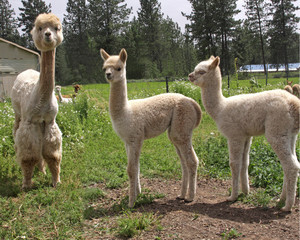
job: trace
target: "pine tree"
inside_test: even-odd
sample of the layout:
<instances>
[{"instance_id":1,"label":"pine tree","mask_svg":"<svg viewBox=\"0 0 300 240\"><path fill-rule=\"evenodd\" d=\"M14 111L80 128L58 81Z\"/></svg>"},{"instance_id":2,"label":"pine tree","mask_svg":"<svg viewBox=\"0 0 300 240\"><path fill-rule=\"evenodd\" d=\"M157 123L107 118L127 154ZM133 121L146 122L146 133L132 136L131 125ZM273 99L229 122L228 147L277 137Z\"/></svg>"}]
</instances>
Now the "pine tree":
<instances>
[{"instance_id":1,"label":"pine tree","mask_svg":"<svg viewBox=\"0 0 300 240\"><path fill-rule=\"evenodd\" d=\"M266 77L266 85L267 83L267 72L265 54L265 35L266 31L267 15L266 11L267 7L265 0L249 0L245 1L246 5L245 4L246 10L246 14L248 18L249 26L253 33L259 36L262 59L263 64L264 68L264 72Z\"/></svg>"},{"instance_id":2,"label":"pine tree","mask_svg":"<svg viewBox=\"0 0 300 240\"><path fill-rule=\"evenodd\" d=\"M90 35L96 40L98 51L100 47L105 49L108 53L118 52L120 49L120 34L124 33L126 28L128 27L128 20L132 10L131 8L127 8L127 4L124 4L125 0L88 0L89 4L89 17Z\"/></svg>"},{"instance_id":3,"label":"pine tree","mask_svg":"<svg viewBox=\"0 0 300 240\"><path fill-rule=\"evenodd\" d=\"M295 34L297 27L296 25L299 21L299 17L297 17L295 11L299 9L299 7L297 7L293 4L297 0L271 0L271 4L269 6L272 18L270 22L269 29L270 42L271 56L272 62L278 65L284 63L286 71L287 79L288 77L288 64L289 60L288 57L292 52L290 46L292 46Z\"/></svg>"},{"instance_id":4,"label":"pine tree","mask_svg":"<svg viewBox=\"0 0 300 240\"><path fill-rule=\"evenodd\" d=\"M233 68L233 62L234 56L230 56L230 41L234 35L234 30L241 22L234 19L234 15L240 11L236 9L236 0L189 0L192 6L192 11L190 15L184 14L191 22L188 26L192 34L193 40L195 41L198 52L199 59L204 59L210 57L210 55L220 55L222 60L220 65L222 70L225 74L229 74L231 68Z\"/></svg>"},{"instance_id":5,"label":"pine tree","mask_svg":"<svg viewBox=\"0 0 300 240\"><path fill-rule=\"evenodd\" d=\"M145 71L145 77L158 77L162 71L161 44L161 24L163 16L161 12L161 4L156 0L140 0L141 7L138 11L138 19L140 27L142 40L144 44L143 52L141 53L144 57Z\"/></svg>"},{"instance_id":6,"label":"pine tree","mask_svg":"<svg viewBox=\"0 0 300 240\"><path fill-rule=\"evenodd\" d=\"M64 17L63 25L64 27L64 37L65 35L64 43L67 62L68 66L71 70L71 76L72 82L68 82L68 84L72 84L74 82L80 83L95 82L95 73L94 68L92 63L91 54L89 47L88 24L88 8L85 0L68 0L66 9L67 13Z\"/></svg>"},{"instance_id":7,"label":"pine tree","mask_svg":"<svg viewBox=\"0 0 300 240\"><path fill-rule=\"evenodd\" d=\"M14 18L15 13L8 1L9 0L0 0L0 11L1 15L0 22L0 37L5 39L11 41L17 42L19 38L19 34L17 30L17 26L15 16Z\"/></svg>"},{"instance_id":8,"label":"pine tree","mask_svg":"<svg viewBox=\"0 0 300 240\"><path fill-rule=\"evenodd\" d=\"M51 9L51 3L47 6L45 2L42 0L21 0L23 7L19 8L20 12L20 17L18 17L19 23L18 27L23 27L20 29L24 32L23 37L25 38L26 42L26 47L28 47L32 49L35 49L30 33L30 32L33 28L35 20L38 15L42 13L49 13Z\"/></svg>"}]
</instances>

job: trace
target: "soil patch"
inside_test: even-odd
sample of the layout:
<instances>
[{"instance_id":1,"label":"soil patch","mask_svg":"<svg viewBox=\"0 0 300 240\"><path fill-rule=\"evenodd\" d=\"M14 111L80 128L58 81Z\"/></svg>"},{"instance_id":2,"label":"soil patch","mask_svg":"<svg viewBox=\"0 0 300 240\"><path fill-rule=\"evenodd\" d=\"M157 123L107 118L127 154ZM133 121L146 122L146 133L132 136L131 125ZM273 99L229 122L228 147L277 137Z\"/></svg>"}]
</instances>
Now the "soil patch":
<instances>
[{"instance_id":1,"label":"soil patch","mask_svg":"<svg viewBox=\"0 0 300 240\"><path fill-rule=\"evenodd\" d=\"M142 188L150 190L151 193L159 193L165 196L162 198L156 199L150 204L146 204L136 208L135 212L148 212L155 213L160 220L161 229L151 229L147 231L143 231L131 239L182 239L186 240L203 239L231 239L230 236L240 239L269 239L276 240L289 239L293 240L300 239L299 228L299 198L297 198L296 203L291 213L287 213L281 212L277 207L256 207L250 204L245 204L240 201L232 203L225 201L229 194L228 190L231 184L230 180L206 179L201 179L198 183L197 194L195 200L190 203L175 199L180 191L181 182L176 180L152 179L141 179ZM96 216L91 220L86 221L87 227L85 233L85 239L121 239L111 229L115 229L117 220L121 214L113 211ZM128 193L128 189L103 189L107 194L105 199L99 199L99 203L94 203L94 206L101 206L110 209L116 202L120 202ZM100 184L94 187L104 188Z\"/></svg>"}]
</instances>

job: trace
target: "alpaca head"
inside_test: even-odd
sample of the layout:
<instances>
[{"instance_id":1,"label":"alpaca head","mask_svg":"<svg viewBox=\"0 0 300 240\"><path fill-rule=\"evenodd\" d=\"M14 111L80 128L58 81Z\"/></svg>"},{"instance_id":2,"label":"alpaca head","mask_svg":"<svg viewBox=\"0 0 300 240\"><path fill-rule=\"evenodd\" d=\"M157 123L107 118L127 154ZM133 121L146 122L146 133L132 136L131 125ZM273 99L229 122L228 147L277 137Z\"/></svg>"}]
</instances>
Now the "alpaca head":
<instances>
[{"instance_id":1,"label":"alpaca head","mask_svg":"<svg viewBox=\"0 0 300 240\"><path fill-rule=\"evenodd\" d=\"M196 85L200 87L204 87L211 84L212 80L212 77L216 71L219 73L220 73L219 65L220 61L220 58L218 57L211 56L208 60L200 62L195 68L193 72L189 74L189 80Z\"/></svg>"},{"instance_id":2,"label":"alpaca head","mask_svg":"<svg viewBox=\"0 0 300 240\"><path fill-rule=\"evenodd\" d=\"M59 45L60 45L63 40L62 26L60 21L58 17L51 13L47 13L49 14L41 14L36 18L34 27L31 32L35 45L37 49L44 52L49 51L54 49Z\"/></svg>"},{"instance_id":3,"label":"alpaca head","mask_svg":"<svg viewBox=\"0 0 300 240\"><path fill-rule=\"evenodd\" d=\"M108 82L114 82L121 81L125 79L126 79L126 67L127 53L125 49L123 48L118 55L111 56L107 53L106 53L104 49L101 49L100 52L102 59L104 60L103 69L105 71L105 75Z\"/></svg>"},{"instance_id":4,"label":"alpaca head","mask_svg":"<svg viewBox=\"0 0 300 240\"><path fill-rule=\"evenodd\" d=\"M61 86L57 85L55 88L55 90L57 93L61 92Z\"/></svg>"}]
</instances>

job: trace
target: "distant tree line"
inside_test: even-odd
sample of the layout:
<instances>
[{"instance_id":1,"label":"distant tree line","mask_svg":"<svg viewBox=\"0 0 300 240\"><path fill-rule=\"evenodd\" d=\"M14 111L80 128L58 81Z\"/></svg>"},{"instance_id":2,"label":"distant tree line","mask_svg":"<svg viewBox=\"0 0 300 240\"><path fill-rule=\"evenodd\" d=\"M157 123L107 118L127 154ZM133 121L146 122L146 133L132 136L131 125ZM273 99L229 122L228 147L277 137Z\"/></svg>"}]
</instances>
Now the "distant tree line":
<instances>
[{"instance_id":1,"label":"distant tree line","mask_svg":"<svg viewBox=\"0 0 300 240\"><path fill-rule=\"evenodd\" d=\"M217 55L221 57L221 67L223 74L232 74L235 70L235 58L239 66L246 64L284 64L288 74L288 63L299 62L299 33L297 33L297 24L300 18L295 15L298 9L295 5L296 0L245 0L246 19L242 21L234 18L239 11L236 6L237 0L189 0L192 8L192 13L181 13L191 22L185 26L184 32L180 29L179 25L161 12L161 3L157 0L140 0L140 8L131 20L132 9L128 7L125 0L68 0L63 21L65 41L57 50L56 71L56 79L60 84L65 85L75 83L94 83L105 82L104 76L101 72L102 61L99 55L99 49L103 48L109 53L117 55L121 48L126 48L129 56L127 64L127 78L132 79L169 77L180 77L187 76L199 61L208 58L212 55ZM43 0L21 0L23 7L19 8L20 14L17 18L8 0L0 0L0 37L17 43L28 48L36 50L31 39L30 32L33 27L34 21L38 14L51 12L51 4L47 5Z\"/></svg>"}]
</instances>

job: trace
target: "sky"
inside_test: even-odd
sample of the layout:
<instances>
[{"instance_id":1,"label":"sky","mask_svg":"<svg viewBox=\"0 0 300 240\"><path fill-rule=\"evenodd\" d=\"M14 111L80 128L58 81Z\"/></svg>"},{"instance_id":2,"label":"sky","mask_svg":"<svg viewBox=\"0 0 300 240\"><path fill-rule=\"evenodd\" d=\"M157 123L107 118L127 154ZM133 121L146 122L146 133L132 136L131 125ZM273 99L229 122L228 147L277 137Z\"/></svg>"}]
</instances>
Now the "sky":
<instances>
[{"instance_id":1,"label":"sky","mask_svg":"<svg viewBox=\"0 0 300 240\"><path fill-rule=\"evenodd\" d=\"M182 31L184 31L185 25L190 22L180 13L183 12L189 14L191 11L191 3L187 0L160 0L161 6L161 10L164 15L164 17L168 16L173 19L173 21L178 23ZM63 18L66 13L66 8L67 0L44 0L48 6L50 2L52 6L52 12L59 17L62 22ZM139 0L124 0L128 7L132 7L133 9L131 16L137 15L137 12L140 7ZM20 0L8 0L18 17L19 12L18 8L23 6ZM239 10L243 10L244 0L238 0L237 5ZM244 10L242 13L238 14L236 18L244 18Z\"/></svg>"},{"instance_id":2,"label":"sky","mask_svg":"<svg viewBox=\"0 0 300 240\"><path fill-rule=\"evenodd\" d=\"M173 19L174 22L178 23L180 27L183 33L185 29L185 24L187 24L190 22L180 13L183 12L189 14L191 11L191 3L187 0L160 0L161 6L161 10L164 15L164 17L168 16ZM44 0L48 6L50 2L52 6L52 12L59 17L62 22L64 15L66 11L67 0ZM137 12L140 7L139 0L124 0L128 7L132 7L133 9L131 16L137 15ZM242 5L245 5L244 0L237 0L237 9L242 11L234 17L237 19L245 19L245 11ZM19 12L18 8L23 6L20 0L8 0L15 12L18 17ZM296 1L294 4L300 8L300 1ZM300 22L298 25L298 33L300 28ZM297 11L298 16L300 15L300 11Z\"/></svg>"}]
</instances>

